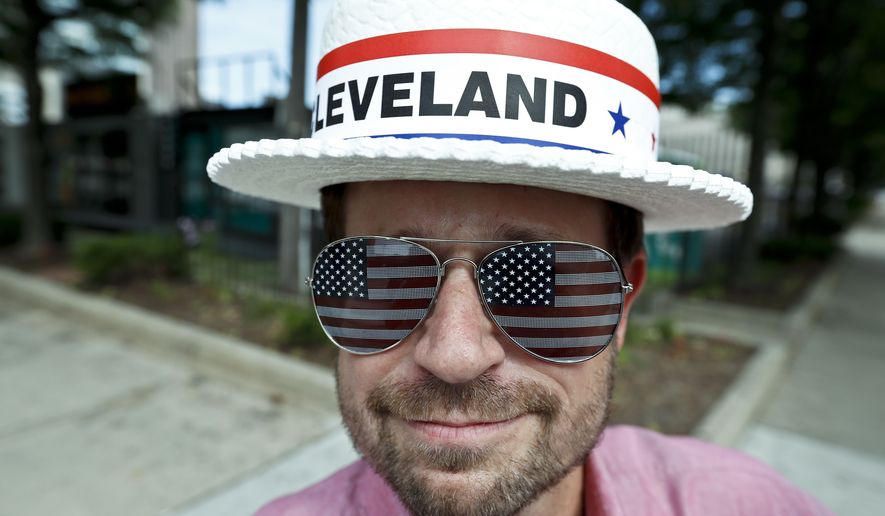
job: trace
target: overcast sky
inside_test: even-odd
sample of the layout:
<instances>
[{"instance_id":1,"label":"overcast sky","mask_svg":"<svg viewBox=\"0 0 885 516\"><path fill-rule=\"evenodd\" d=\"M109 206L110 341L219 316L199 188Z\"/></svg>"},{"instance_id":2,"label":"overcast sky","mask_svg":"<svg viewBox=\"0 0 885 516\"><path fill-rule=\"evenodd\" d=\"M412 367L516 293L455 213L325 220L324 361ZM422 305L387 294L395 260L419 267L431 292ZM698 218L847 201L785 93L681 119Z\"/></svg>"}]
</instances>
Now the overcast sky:
<instances>
[{"instance_id":1,"label":"overcast sky","mask_svg":"<svg viewBox=\"0 0 885 516\"><path fill-rule=\"evenodd\" d=\"M223 0L199 2L198 10L198 46L200 57L209 58L200 72L201 88L207 98L214 99L231 106L253 103L268 94L283 95L288 88L287 80L291 63L291 36L294 0ZM332 0L309 0L309 17L307 79L306 98L313 98L312 86L318 57L313 42L319 38L321 25ZM248 55L267 54L253 64L251 70L252 80L247 79L251 72L241 59L234 59L229 66L220 66L216 58Z\"/></svg>"}]
</instances>

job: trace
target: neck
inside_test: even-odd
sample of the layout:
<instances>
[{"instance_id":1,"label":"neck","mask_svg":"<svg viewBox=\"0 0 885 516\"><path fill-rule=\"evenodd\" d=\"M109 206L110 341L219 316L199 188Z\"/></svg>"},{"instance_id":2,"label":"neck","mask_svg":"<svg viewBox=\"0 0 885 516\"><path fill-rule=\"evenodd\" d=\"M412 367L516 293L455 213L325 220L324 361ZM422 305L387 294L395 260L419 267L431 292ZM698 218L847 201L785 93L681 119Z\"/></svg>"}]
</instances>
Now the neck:
<instances>
[{"instance_id":1,"label":"neck","mask_svg":"<svg viewBox=\"0 0 885 516\"><path fill-rule=\"evenodd\" d=\"M520 512L520 516L537 516L554 514L568 516L579 516L583 514L584 481L584 464L574 468L559 482L544 492L532 503Z\"/></svg>"}]
</instances>

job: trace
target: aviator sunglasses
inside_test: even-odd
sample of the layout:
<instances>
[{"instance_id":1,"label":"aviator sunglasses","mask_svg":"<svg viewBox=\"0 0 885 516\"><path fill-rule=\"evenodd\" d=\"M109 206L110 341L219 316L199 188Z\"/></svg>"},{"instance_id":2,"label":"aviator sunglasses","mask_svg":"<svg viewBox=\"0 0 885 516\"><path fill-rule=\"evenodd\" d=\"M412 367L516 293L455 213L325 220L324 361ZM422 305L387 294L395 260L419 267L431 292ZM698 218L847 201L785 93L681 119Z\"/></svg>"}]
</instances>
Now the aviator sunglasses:
<instances>
[{"instance_id":1,"label":"aviator sunglasses","mask_svg":"<svg viewBox=\"0 0 885 516\"><path fill-rule=\"evenodd\" d=\"M586 361L600 353L612 340L622 316L625 295L633 290L613 256L603 249L584 243L557 241L464 241L405 237L355 236L331 242L319 252L306 283L311 288L313 304L322 327L329 339L340 348L353 354L372 354L391 349L408 337L428 315L436 298L447 265L457 260L473 265L479 294L486 313L510 341L537 358L554 363L574 363ZM423 244L431 245L442 243L502 245L477 262L464 258L449 258L443 262Z\"/></svg>"}]
</instances>

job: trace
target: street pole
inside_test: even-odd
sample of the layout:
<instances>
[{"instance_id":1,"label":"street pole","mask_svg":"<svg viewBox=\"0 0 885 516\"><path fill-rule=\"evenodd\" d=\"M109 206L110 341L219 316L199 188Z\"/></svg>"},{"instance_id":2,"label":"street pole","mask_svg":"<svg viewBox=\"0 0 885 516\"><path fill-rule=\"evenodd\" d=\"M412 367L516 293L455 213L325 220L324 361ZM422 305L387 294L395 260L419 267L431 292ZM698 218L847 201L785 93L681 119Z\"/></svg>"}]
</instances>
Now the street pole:
<instances>
[{"instance_id":1,"label":"street pole","mask_svg":"<svg viewBox=\"0 0 885 516\"><path fill-rule=\"evenodd\" d=\"M305 67L306 57L308 0L294 0L291 57L291 68L289 92L285 102L284 132L291 138L298 138L308 136L310 132L309 128L310 114L305 105L304 99L305 91ZM303 291L302 274L307 267L306 261L299 250L310 243L309 223L310 211L289 205L281 204L279 215L279 231L278 235L279 247L278 259L279 263L279 284L285 291Z\"/></svg>"}]
</instances>

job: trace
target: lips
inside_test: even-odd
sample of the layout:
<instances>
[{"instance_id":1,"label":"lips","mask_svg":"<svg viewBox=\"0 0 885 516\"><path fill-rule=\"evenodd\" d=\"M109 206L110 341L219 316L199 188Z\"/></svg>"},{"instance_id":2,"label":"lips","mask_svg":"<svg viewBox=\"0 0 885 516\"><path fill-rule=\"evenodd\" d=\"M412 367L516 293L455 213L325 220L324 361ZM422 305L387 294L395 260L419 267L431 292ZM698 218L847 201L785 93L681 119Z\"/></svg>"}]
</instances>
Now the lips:
<instances>
[{"instance_id":1,"label":"lips","mask_svg":"<svg viewBox=\"0 0 885 516\"><path fill-rule=\"evenodd\" d=\"M423 421L419 420L411 420L405 421L409 427L425 440L441 444L470 444L490 438L500 434L513 427L523 416L518 416L514 418L495 421L438 420Z\"/></svg>"}]
</instances>

